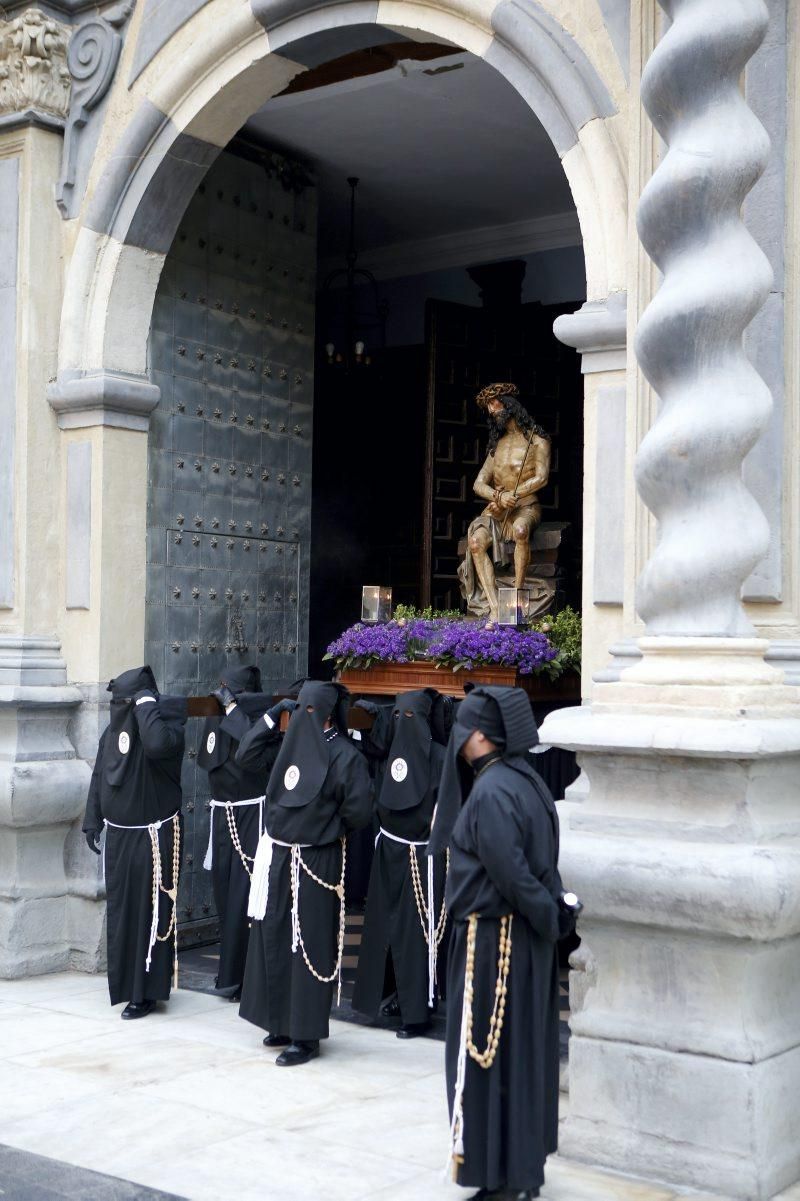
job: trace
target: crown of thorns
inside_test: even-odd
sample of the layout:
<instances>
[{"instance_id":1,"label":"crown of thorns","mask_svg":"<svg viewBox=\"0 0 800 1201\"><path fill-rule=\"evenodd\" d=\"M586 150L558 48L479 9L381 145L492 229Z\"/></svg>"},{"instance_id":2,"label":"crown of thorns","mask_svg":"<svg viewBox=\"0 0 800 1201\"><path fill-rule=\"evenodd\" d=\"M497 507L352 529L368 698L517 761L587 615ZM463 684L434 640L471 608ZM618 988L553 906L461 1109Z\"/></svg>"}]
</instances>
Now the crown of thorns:
<instances>
[{"instance_id":1,"label":"crown of thorns","mask_svg":"<svg viewBox=\"0 0 800 1201\"><path fill-rule=\"evenodd\" d=\"M494 383L483 388L478 394L476 398L477 405L483 409L487 408L489 403L493 400L501 398L506 396L515 398L519 398L519 389L514 383Z\"/></svg>"}]
</instances>

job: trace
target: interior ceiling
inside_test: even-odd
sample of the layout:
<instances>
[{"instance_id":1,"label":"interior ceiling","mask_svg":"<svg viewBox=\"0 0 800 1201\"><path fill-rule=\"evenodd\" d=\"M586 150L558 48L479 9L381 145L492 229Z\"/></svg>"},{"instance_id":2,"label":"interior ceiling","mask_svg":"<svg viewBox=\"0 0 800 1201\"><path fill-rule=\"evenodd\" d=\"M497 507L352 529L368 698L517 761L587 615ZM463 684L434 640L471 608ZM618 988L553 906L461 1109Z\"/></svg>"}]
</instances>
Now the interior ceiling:
<instances>
[{"instance_id":1,"label":"interior ceiling","mask_svg":"<svg viewBox=\"0 0 800 1201\"><path fill-rule=\"evenodd\" d=\"M247 122L245 132L309 163L317 175L320 192L320 254L322 258L345 250L349 206L348 175L359 176L357 240L361 251L420 239L507 224L575 210L560 160L539 121L509 83L490 65L461 49L442 45L440 58L408 41L408 57L403 58L399 35L388 30L383 40L392 47L370 74L364 74L363 56L352 52L352 41L338 67L316 47L304 58L290 47L287 54L312 68L282 95L272 99Z\"/></svg>"}]
</instances>

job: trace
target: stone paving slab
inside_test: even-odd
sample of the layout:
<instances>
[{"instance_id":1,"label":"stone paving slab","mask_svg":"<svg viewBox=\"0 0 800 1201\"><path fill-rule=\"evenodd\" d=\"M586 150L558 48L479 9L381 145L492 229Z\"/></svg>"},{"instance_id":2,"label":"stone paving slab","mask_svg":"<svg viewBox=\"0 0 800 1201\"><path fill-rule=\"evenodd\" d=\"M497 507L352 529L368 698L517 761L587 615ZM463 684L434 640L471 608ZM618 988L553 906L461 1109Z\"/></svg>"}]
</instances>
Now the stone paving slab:
<instances>
[{"instance_id":1,"label":"stone paving slab","mask_svg":"<svg viewBox=\"0 0 800 1201\"><path fill-rule=\"evenodd\" d=\"M422 1039L400 1044L389 1031L335 1022L319 1059L295 1071L274 1068L275 1053L262 1048L260 1031L239 1019L236 1007L215 996L179 990L166 1008L140 1022L120 1023L120 1007L109 1007L105 978L64 973L17 982L0 982L0 1096L13 1099L3 1106L2 1139L9 1147L29 1154L13 1160L14 1151L0 1152L0 1196L5 1201L41 1201L74 1196L109 1201L168 1196L207 1201L464 1201L468 1193L444 1179L448 1134L441 1043ZM726 1201L614 1175L555 1158L548 1162L544 1201ZM70 1193L66 1166L113 1177L112 1183L90 1181L85 1192ZM781 1201L800 1201L800 1188L786 1193ZM29 1163L23 1192L18 1179L26 1158Z\"/></svg>"}]
</instances>

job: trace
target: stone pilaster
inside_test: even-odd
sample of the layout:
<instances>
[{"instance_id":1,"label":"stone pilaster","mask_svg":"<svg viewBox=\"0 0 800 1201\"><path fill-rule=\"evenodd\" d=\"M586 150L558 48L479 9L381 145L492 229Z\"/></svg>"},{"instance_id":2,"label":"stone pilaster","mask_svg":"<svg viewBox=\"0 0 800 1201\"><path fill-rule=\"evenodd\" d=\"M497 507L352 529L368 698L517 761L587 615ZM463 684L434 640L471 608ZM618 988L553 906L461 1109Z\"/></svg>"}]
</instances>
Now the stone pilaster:
<instances>
[{"instance_id":1,"label":"stone pilaster","mask_svg":"<svg viewBox=\"0 0 800 1201\"><path fill-rule=\"evenodd\" d=\"M663 274L663 283L639 323L636 347L643 371L661 397L660 413L638 452L637 481L641 496L659 520L659 542L639 582L636 606L648 629L635 647L622 643L595 687L590 708L554 713L543 726L543 740L575 749L590 785L582 804L568 806L563 825L563 874L585 900L581 952L573 974L569 1113L560 1145L569 1156L723 1195L765 1201L800 1178L800 1150L793 1127L794 1099L800 1089L800 824L796 782L800 775L800 699L745 618L740 599L742 585L768 544L766 521L742 480L742 462L769 420L770 393L745 356L742 336L770 287L770 267L740 220L742 202L764 168L767 138L746 104L738 81L767 30L767 10L761 0L659 0L670 21L642 76L642 99L666 145L666 154L642 196L638 217L641 239Z\"/></svg>"},{"instance_id":2,"label":"stone pilaster","mask_svg":"<svg viewBox=\"0 0 800 1201\"><path fill-rule=\"evenodd\" d=\"M56 639L0 636L0 977L17 977L66 968L74 962L69 934L71 894L65 863L65 850L72 825L83 811L90 773L87 764L77 757L67 727L82 699L78 690L67 685L66 670Z\"/></svg>"}]
</instances>

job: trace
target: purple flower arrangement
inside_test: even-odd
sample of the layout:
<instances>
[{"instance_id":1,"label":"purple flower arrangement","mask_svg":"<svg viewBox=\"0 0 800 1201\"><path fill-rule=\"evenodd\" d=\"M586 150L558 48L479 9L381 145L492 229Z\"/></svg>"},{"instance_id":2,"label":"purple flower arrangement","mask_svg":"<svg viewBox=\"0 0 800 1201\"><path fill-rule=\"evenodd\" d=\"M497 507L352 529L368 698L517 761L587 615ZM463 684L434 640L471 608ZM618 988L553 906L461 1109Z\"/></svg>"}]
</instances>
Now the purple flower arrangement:
<instances>
[{"instance_id":1,"label":"purple flower arrangement","mask_svg":"<svg viewBox=\"0 0 800 1201\"><path fill-rule=\"evenodd\" d=\"M555 664L559 653L543 633L506 626L489 626L485 623L463 621L449 624L439 632L428 648L428 656L439 664L470 670L480 664L494 664L516 668L520 675L542 672L560 674Z\"/></svg>"},{"instance_id":2,"label":"purple flower arrangement","mask_svg":"<svg viewBox=\"0 0 800 1201\"><path fill-rule=\"evenodd\" d=\"M406 663L416 660L426 660L439 666L470 670L481 664L493 664L516 668L520 674L545 673L554 678L562 672L558 648L554 647L543 632L493 625L487 623L446 618L416 618L411 620L394 620L384 624L366 625L359 623L344 631L327 649L325 658L335 660L338 669L366 669L376 662Z\"/></svg>"}]
</instances>

